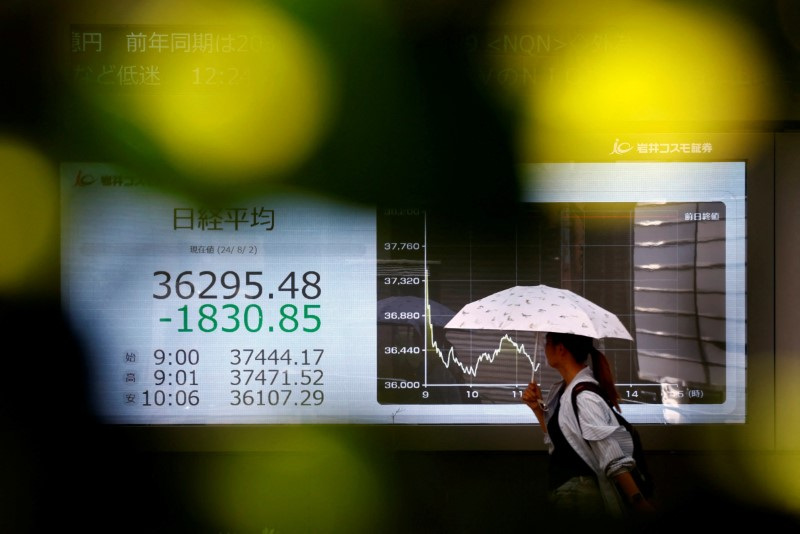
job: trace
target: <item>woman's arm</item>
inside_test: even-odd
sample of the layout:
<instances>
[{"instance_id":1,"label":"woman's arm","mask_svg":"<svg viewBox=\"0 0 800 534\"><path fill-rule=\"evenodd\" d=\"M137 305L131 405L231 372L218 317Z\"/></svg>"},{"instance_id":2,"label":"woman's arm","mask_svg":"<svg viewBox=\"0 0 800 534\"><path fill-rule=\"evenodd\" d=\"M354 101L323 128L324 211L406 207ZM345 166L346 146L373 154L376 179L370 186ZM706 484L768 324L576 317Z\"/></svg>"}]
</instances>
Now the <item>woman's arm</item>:
<instances>
[{"instance_id":1,"label":"woman's arm","mask_svg":"<svg viewBox=\"0 0 800 534\"><path fill-rule=\"evenodd\" d=\"M535 381L530 383L522 395L521 399L534 413L544 433L547 434L547 427L545 419L545 413L541 389Z\"/></svg>"},{"instance_id":2,"label":"woman's arm","mask_svg":"<svg viewBox=\"0 0 800 534\"><path fill-rule=\"evenodd\" d=\"M637 511L645 513L655 512L655 508L644 496L640 491L635 481L629 471L623 471L616 475L613 480L621 496L628 504L632 508Z\"/></svg>"},{"instance_id":3,"label":"woman's arm","mask_svg":"<svg viewBox=\"0 0 800 534\"><path fill-rule=\"evenodd\" d=\"M575 399L579 404L579 415L583 436L587 440L602 470L615 485L621 498L627 503L630 508L639 512L655 512L654 506L642 494L630 472L635 466L635 461L632 457L633 442L629 433L619 424L605 401L593 393L582 393Z\"/></svg>"}]
</instances>

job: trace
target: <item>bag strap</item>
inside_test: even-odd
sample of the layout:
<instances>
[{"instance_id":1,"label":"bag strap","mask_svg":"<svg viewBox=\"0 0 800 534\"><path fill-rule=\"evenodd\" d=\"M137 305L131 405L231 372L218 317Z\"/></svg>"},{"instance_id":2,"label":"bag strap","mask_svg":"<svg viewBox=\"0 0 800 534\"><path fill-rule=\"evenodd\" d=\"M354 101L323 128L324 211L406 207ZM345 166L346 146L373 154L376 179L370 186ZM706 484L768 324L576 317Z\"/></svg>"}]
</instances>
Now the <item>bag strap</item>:
<instances>
[{"instance_id":1,"label":"bag strap","mask_svg":"<svg viewBox=\"0 0 800 534\"><path fill-rule=\"evenodd\" d=\"M610 401L607 399L599 385L593 382L587 381L583 381L574 386L571 393L573 410L579 427L580 429L580 421L578 415L577 395L584 390L592 391L601 397L608 405L615 416L619 424L626 428L631 433L630 423L619 414L613 407Z\"/></svg>"},{"instance_id":2,"label":"bag strap","mask_svg":"<svg viewBox=\"0 0 800 534\"><path fill-rule=\"evenodd\" d=\"M582 391L586 390L593 391L606 401L614 414L619 424L623 426L629 433L634 444L634 458L636 462L636 467L633 472L639 477L635 476L640 489L647 498L651 498L654 493L653 481L646 464L646 459L642 453L642 448L641 441L638 433L631 423L618 412L613 407L612 403L607 399L599 385L592 382L587 381L578 383L574 386L571 394L572 398L573 408L578 426L580 429L580 421L578 416L577 395ZM639 454L635 453L638 449Z\"/></svg>"}]
</instances>

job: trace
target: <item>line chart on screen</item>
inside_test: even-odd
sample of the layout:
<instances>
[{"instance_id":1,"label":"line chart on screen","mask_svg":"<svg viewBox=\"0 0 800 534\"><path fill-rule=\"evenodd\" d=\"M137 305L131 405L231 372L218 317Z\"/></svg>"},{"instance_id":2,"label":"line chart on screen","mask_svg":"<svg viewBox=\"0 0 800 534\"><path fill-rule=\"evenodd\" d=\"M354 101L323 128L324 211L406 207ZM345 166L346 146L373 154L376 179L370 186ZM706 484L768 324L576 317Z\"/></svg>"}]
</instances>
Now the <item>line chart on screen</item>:
<instances>
[{"instance_id":1,"label":"line chart on screen","mask_svg":"<svg viewBox=\"0 0 800 534\"><path fill-rule=\"evenodd\" d=\"M545 392L561 377L545 361L543 344L545 331L529 331L506 322L502 328L453 328L449 321L467 305L508 288L543 285L570 290L614 314L631 334L631 339L596 338L596 346L608 357L626 413L643 421L689 422L743 417L744 287L743 164L684 165L663 163L622 166L595 164L548 167L534 171L549 177L517 205L498 212L454 214L452 210L379 208L376 215L377 297L376 398L381 405L423 406L428 405L482 405L486 408L517 404L528 382L536 380ZM585 188L590 172L597 191ZM653 188L643 193L644 180Z\"/></svg>"}]
</instances>

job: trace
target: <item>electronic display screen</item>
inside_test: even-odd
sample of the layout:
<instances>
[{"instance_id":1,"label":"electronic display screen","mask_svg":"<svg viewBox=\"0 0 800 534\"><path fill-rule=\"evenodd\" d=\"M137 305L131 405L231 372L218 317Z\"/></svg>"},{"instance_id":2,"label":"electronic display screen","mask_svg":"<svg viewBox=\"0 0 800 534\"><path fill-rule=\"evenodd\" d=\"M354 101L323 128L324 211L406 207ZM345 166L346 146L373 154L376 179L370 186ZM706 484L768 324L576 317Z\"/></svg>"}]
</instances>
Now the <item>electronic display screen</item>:
<instances>
[{"instance_id":1,"label":"electronic display screen","mask_svg":"<svg viewBox=\"0 0 800 534\"><path fill-rule=\"evenodd\" d=\"M632 339L602 338L597 345L610 361L626 417L633 422L658 424L745 423L746 414L746 165L744 161L620 161L614 162L530 163L521 167L522 199L508 209L464 212L455 207L369 206L332 201L318 195L270 194L216 207L158 189L151 179L102 162L62 163L62 295L65 312L86 349L92 406L102 421L114 425L271 425L275 424L482 425L531 425L531 414L519 396L532 379L547 389L559 376L544 360L543 332L512 328L455 328L450 321L469 304L509 288L543 285L570 290L616 315Z\"/></svg>"}]
</instances>

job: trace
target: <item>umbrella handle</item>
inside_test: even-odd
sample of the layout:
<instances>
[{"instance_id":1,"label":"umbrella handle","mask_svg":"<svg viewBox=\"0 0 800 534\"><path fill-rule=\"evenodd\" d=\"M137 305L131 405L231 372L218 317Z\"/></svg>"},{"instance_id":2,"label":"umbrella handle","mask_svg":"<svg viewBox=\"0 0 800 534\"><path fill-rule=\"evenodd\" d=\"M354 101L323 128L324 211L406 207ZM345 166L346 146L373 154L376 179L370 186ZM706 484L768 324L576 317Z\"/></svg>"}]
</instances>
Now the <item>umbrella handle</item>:
<instances>
[{"instance_id":1,"label":"umbrella handle","mask_svg":"<svg viewBox=\"0 0 800 534\"><path fill-rule=\"evenodd\" d=\"M536 332L536 342L534 352L534 363L532 366L531 378L531 382L535 382L535 373L536 369L540 367L541 364L538 361L538 355L540 343L541 332ZM548 408L547 404L543 401L544 400L540 398L536 401L543 412L547 412Z\"/></svg>"}]
</instances>

